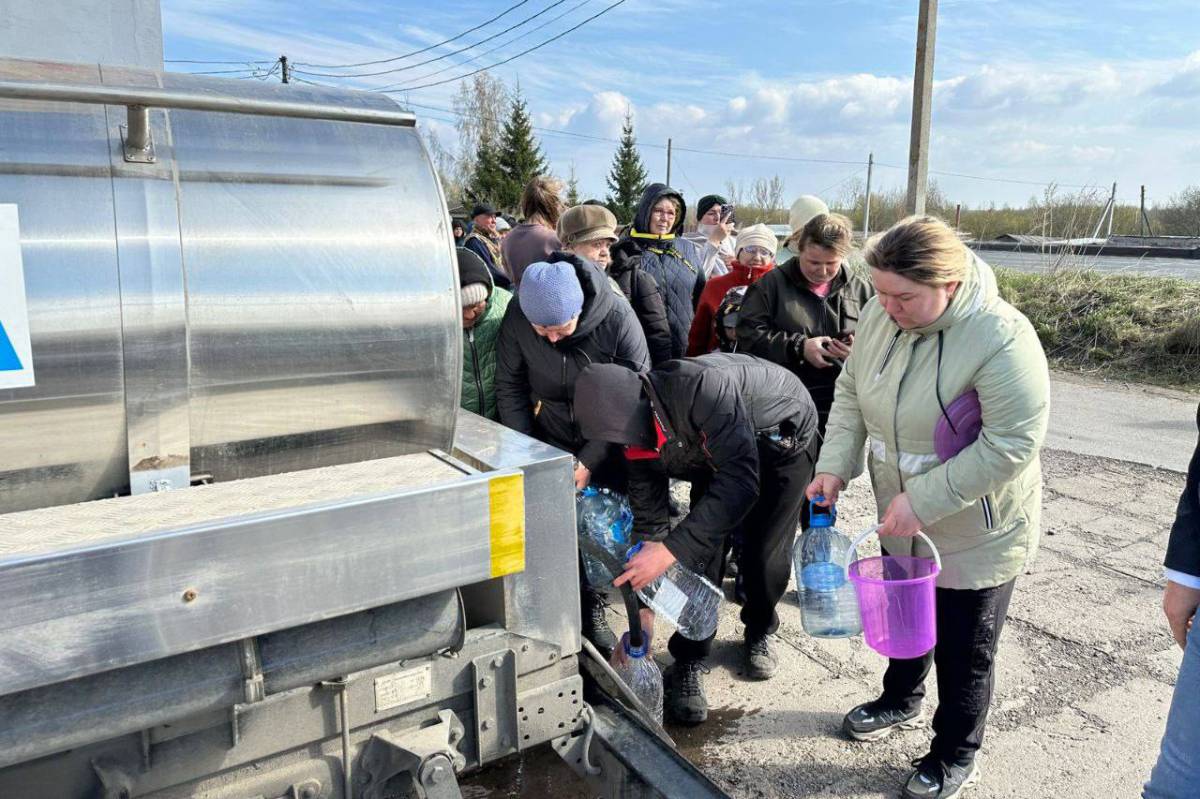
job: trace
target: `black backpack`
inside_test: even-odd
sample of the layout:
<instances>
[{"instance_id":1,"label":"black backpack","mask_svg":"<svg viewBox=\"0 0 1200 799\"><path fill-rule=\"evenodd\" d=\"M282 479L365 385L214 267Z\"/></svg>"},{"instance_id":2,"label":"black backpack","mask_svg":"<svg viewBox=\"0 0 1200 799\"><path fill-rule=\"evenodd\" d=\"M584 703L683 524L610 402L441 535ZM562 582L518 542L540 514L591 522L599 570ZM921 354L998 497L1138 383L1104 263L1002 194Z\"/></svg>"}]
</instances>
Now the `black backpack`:
<instances>
[{"instance_id":1,"label":"black backpack","mask_svg":"<svg viewBox=\"0 0 1200 799\"><path fill-rule=\"evenodd\" d=\"M715 330L721 352L737 352L736 328L739 320L741 307L748 287L744 285L729 289L717 307L714 319Z\"/></svg>"}]
</instances>

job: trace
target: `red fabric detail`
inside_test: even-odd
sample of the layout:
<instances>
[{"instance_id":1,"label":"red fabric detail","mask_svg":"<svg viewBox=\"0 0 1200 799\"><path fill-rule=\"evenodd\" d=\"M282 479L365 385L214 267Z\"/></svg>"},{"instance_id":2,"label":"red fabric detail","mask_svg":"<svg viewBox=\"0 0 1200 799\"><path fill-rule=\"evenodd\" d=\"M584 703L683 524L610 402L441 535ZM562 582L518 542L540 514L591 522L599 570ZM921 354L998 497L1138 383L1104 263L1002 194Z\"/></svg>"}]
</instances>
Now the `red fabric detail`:
<instances>
[{"instance_id":1,"label":"red fabric detail","mask_svg":"<svg viewBox=\"0 0 1200 799\"><path fill-rule=\"evenodd\" d=\"M663 430L656 417L654 421L656 437L656 447L652 449L630 446L625 446L624 453L627 460L634 460L657 459L660 457L660 450L667 440Z\"/></svg>"},{"instance_id":2,"label":"red fabric detail","mask_svg":"<svg viewBox=\"0 0 1200 799\"><path fill-rule=\"evenodd\" d=\"M728 291L738 286L753 284L774 267L774 263L759 267L748 267L736 261L731 264L731 271L723 275L711 278L707 282L700 298L689 333L687 356L696 356L715 351L719 344L715 328L715 314Z\"/></svg>"},{"instance_id":3,"label":"red fabric detail","mask_svg":"<svg viewBox=\"0 0 1200 799\"><path fill-rule=\"evenodd\" d=\"M809 286L810 291L815 295L821 298L826 298L830 293L832 281L821 284L814 284L810 283Z\"/></svg>"}]
</instances>

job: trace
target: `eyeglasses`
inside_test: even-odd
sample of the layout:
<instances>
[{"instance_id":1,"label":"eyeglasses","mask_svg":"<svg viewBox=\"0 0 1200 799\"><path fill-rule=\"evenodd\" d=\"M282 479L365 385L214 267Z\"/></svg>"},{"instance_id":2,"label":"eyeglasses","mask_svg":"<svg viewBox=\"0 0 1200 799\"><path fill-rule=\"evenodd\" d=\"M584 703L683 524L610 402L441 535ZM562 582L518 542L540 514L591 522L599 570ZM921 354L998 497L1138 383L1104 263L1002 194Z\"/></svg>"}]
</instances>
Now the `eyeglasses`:
<instances>
[{"instance_id":1,"label":"eyeglasses","mask_svg":"<svg viewBox=\"0 0 1200 799\"><path fill-rule=\"evenodd\" d=\"M751 256L767 259L773 257L774 253L770 250L766 248L758 246L748 246L742 249L742 251Z\"/></svg>"}]
</instances>

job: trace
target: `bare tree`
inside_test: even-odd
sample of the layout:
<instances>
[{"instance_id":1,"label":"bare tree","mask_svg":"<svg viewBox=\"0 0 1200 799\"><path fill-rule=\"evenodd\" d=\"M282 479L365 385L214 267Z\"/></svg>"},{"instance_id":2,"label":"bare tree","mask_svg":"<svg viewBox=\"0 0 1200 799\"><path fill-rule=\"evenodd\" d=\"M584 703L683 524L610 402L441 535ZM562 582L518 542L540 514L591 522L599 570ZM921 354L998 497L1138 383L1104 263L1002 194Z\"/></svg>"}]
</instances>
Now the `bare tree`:
<instances>
[{"instance_id":1,"label":"bare tree","mask_svg":"<svg viewBox=\"0 0 1200 799\"><path fill-rule=\"evenodd\" d=\"M767 222L781 222L786 220L786 216L780 218L784 211L784 195L785 187L784 180L778 175L773 175L768 184Z\"/></svg>"},{"instance_id":2,"label":"bare tree","mask_svg":"<svg viewBox=\"0 0 1200 799\"><path fill-rule=\"evenodd\" d=\"M426 148L442 187L443 192L449 204L453 205L463 196L463 184L460 177L457 160L443 145L435 132L422 125L418 125L418 133Z\"/></svg>"},{"instance_id":3,"label":"bare tree","mask_svg":"<svg viewBox=\"0 0 1200 799\"><path fill-rule=\"evenodd\" d=\"M455 177L460 185L466 185L475 170L475 159L481 143L498 148L503 124L509 113L510 94L503 82L489 73L483 72L460 84L457 92L452 101L452 106L457 118L456 127L459 139L459 153L456 160Z\"/></svg>"},{"instance_id":4,"label":"bare tree","mask_svg":"<svg viewBox=\"0 0 1200 799\"><path fill-rule=\"evenodd\" d=\"M731 204L737 207L743 206L746 201L746 190L744 181L739 181L735 184L730 178L725 181L725 189L726 195Z\"/></svg>"}]
</instances>

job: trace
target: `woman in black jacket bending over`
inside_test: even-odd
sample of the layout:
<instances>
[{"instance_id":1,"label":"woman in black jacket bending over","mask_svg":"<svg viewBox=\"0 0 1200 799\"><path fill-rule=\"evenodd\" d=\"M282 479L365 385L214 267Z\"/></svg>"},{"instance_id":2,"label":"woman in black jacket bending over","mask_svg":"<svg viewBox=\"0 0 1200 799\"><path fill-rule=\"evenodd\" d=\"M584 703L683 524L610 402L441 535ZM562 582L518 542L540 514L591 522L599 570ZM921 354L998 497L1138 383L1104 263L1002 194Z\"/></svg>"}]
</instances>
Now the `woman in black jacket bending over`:
<instances>
[{"instance_id":1,"label":"woman in black jacket bending over","mask_svg":"<svg viewBox=\"0 0 1200 799\"><path fill-rule=\"evenodd\" d=\"M605 442L584 440L573 411L575 381L582 370L592 363L617 364L639 373L648 370L650 363L645 336L631 306L595 264L573 255L555 252L552 263L542 262L529 265L523 273L516 300L509 304L499 335L495 391L502 424L576 455L575 487L579 488L592 483L624 491L624 458L619 448ZM601 597L585 588L582 595L583 634L604 651L616 644L605 620Z\"/></svg>"}]
</instances>

